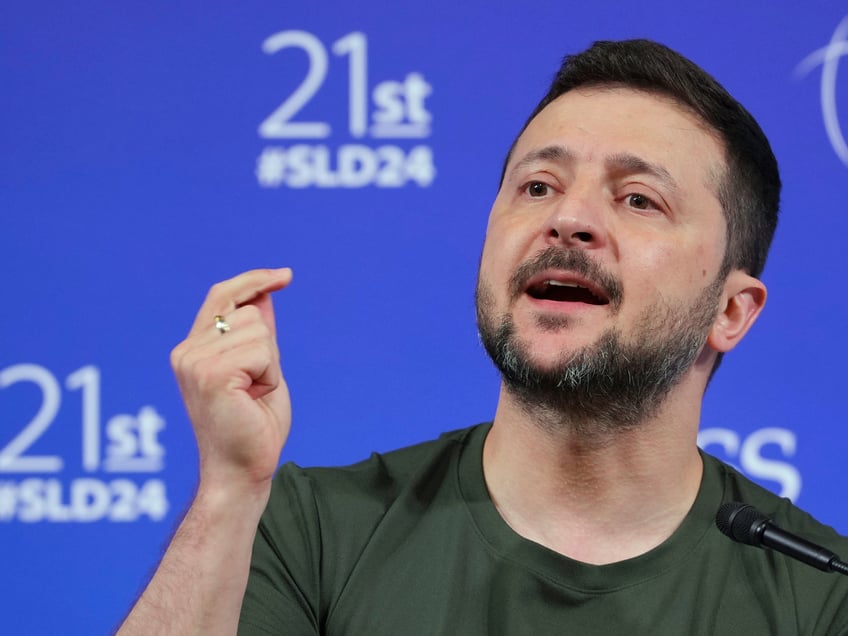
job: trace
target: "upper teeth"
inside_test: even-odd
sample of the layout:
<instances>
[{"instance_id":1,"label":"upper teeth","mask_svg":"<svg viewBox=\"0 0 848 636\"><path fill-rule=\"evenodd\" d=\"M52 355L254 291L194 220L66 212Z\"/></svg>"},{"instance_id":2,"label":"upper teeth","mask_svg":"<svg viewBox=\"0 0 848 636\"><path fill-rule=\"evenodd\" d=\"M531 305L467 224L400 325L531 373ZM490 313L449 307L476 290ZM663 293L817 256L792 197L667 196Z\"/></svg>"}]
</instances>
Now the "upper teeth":
<instances>
[{"instance_id":1,"label":"upper teeth","mask_svg":"<svg viewBox=\"0 0 848 636\"><path fill-rule=\"evenodd\" d=\"M574 287L581 287L577 283L565 282L554 280L547 280L546 283L553 286Z\"/></svg>"}]
</instances>

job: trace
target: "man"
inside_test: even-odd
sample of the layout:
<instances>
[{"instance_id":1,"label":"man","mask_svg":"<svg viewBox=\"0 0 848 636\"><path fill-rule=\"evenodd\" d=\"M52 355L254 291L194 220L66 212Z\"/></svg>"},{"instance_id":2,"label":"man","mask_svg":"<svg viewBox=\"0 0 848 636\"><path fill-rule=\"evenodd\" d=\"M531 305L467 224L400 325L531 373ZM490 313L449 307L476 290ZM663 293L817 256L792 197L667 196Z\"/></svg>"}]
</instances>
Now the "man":
<instances>
[{"instance_id":1,"label":"man","mask_svg":"<svg viewBox=\"0 0 848 636\"><path fill-rule=\"evenodd\" d=\"M290 270L249 272L212 288L187 339L174 350L173 362L198 439L201 472L198 493L156 574L124 626L125 633L234 633L264 634L495 634L848 633L848 582L775 554L735 544L720 534L712 520L723 501L749 501L786 527L844 553L848 542L696 448L701 400L720 356L741 341L765 304L766 290L759 278L776 222L780 182L769 144L751 116L699 68L659 44L635 41L598 44L567 61L510 151L488 225L477 287L480 338L504 377L494 421L342 469L283 468L270 486L290 422L289 399L280 371L270 296L290 282Z\"/></svg>"}]
</instances>

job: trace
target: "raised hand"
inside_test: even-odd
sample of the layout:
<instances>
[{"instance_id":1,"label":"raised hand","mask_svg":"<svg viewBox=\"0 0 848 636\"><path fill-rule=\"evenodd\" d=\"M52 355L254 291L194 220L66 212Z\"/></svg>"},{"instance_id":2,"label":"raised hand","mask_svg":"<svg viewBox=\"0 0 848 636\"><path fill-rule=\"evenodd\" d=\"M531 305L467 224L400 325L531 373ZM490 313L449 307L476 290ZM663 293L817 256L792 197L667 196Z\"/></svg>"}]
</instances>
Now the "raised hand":
<instances>
[{"instance_id":1,"label":"raised hand","mask_svg":"<svg viewBox=\"0 0 848 636\"><path fill-rule=\"evenodd\" d=\"M292 278L291 269L253 270L212 286L186 339L173 350L171 360L196 436L200 457L200 489L208 491L223 488L228 490L267 491L290 427L291 411L289 395L280 367L273 306L270 294L287 286Z\"/></svg>"}]
</instances>

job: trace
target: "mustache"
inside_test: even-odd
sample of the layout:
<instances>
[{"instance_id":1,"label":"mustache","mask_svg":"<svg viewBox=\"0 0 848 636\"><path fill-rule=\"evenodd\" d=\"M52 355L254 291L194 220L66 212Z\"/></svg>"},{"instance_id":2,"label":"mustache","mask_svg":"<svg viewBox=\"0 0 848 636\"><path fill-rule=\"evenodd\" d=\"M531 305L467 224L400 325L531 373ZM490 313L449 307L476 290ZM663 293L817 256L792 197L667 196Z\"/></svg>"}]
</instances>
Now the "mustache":
<instances>
[{"instance_id":1,"label":"mustache","mask_svg":"<svg viewBox=\"0 0 848 636\"><path fill-rule=\"evenodd\" d=\"M528 282L535 275L549 269L564 270L576 273L596 285L607 297L613 309L617 309L621 305L623 293L620 281L589 256L586 250L551 246L538 253L532 258L522 263L516 270L510 280L509 286L512 298L516 299L524 292Z\"/></svg>"}]
</instances>

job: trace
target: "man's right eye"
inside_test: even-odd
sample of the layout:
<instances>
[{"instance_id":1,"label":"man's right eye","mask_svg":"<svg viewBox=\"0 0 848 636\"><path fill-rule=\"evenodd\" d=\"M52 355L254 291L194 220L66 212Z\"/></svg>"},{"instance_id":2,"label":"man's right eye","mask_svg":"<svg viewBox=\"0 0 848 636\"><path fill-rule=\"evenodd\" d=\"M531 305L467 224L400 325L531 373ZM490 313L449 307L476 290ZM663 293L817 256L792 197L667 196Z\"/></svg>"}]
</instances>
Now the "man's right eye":
<instances>
[{"instance_id":1,"label":"man's right eye","mask_svg":"<svg viewBox=\"0 0 848 636\"><path fill-rule=\"evenodd\" d=\"M543 197L547 195L549 191L549 187L546 183L538 181L533 181L528 184L525 188L525 192L531 197Z\"/></svg>"}]
</instances>

